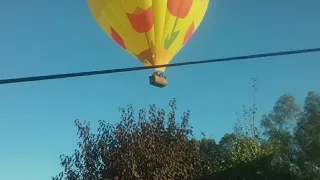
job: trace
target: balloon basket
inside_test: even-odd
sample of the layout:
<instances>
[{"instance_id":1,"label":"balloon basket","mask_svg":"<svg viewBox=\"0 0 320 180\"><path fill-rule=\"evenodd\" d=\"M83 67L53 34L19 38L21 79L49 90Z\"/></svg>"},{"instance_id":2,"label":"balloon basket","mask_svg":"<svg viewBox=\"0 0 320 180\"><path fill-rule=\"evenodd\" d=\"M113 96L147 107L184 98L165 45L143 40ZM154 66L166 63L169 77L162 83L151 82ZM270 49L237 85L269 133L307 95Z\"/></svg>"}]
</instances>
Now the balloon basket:
<instances>
[{"instance_id":1,"label":"balloon basket","mask_svg":"<svg viewBox=\"0 0 320 180\"><path fill-rule=\"evenodd\" d=\"M149 77L150 84L157 87L162 88L166 86L168 82L167 78L161 73L160 72L156 72L151 75Z\"/></svg>"}]
</instances>

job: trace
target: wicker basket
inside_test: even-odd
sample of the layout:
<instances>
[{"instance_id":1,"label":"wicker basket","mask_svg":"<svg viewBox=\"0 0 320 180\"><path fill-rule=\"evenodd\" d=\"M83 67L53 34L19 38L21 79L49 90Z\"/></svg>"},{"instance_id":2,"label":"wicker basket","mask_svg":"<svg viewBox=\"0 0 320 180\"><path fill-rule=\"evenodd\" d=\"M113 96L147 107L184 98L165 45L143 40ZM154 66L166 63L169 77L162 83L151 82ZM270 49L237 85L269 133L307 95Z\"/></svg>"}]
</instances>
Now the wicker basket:
<instances>
[{"instance_id":1,"label":"wicker basket","mask_svg":"<svg viewBox=\"0 0 320 180\"><path fill-rule=\"evenodd\" d=\"M150 84L161 88L166 86L168 82L166 77L157 75L158 74L151 74L153 75L149 76Z\"/></svg>"}]
</instances>

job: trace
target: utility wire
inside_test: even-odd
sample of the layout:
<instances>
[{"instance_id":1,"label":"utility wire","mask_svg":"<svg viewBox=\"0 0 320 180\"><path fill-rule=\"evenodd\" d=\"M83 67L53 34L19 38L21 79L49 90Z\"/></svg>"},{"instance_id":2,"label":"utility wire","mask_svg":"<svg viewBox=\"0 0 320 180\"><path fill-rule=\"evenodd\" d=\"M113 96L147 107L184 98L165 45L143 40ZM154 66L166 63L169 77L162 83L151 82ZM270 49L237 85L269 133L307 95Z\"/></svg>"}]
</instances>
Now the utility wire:
<instances>
[{"instance_id":1,"label":"utility wire","mask_svg":"<svg viewBox=\"0 0 320 180\"><path fill-rule=\"evenodd\" d=\"M152 66L132 67L130 68L112 69L96 71L91 71L74 73L58 74L40 76L26 77L19 78L5 79L0 80L0 84L4 84L19 83L24 82L37 81L55 79L69 78L74 77L87 76L103 74L107 74L124 72L135 71L150 69L165 67L183 66L188 65L202 64L209 63L213 63L231 61L236 61L248 59L259 58L278 56L290 55L295 54L309 53L316 52L320 52L320 48L314 48L310 49L305 49L289 51L284 51L271 53L257 54L244 56L240 56L225 58L221 58L208 60L196 61L177 63L161 65Z\"/></svg>"}]
</instances>

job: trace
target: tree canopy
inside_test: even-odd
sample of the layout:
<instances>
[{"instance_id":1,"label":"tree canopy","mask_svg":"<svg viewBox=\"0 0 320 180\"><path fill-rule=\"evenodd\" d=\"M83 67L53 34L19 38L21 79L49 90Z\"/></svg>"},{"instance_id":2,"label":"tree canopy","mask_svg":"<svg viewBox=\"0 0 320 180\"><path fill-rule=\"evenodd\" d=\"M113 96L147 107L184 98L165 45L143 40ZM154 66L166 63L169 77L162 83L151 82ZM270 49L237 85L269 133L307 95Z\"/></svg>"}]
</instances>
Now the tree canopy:
<instances>
[{"instance_id":1,"label":"tree canopy","mask_svg":"<svg viewBox=\"0 0 320 180\"><path fill-rule=\"evenodd\" d=\"M260 123L255 123L255 115L257 110L254 103L251 108L244 107L243 113L234 127L234 131L225 134L219 142L205 136L199 139L194 137L192 128L189 124L190 116L190 111L184 112L179 120L178 118L175 98L169 104L169 110L166 114L165 110L152 105L147 109L141 109L137 113L131 104L125 108L120 108L121 118L117 124L110 124L100 120L97 133L93 133L88 122L75 121L79 136L78 149L70 156L64 155L60 156L63 171L51 180L105 180L117 178L123 180L144 180L148 179L161 180L203 180L207 179L222 180L226 179L261 180L271 179L276 180L306 179L311 180L320 180L320 94L313 92L308 92L303 107L297 104L293 95L289 94L284 94L276 101L272 111L261 118Z\"/></svg>"}]
</instances>

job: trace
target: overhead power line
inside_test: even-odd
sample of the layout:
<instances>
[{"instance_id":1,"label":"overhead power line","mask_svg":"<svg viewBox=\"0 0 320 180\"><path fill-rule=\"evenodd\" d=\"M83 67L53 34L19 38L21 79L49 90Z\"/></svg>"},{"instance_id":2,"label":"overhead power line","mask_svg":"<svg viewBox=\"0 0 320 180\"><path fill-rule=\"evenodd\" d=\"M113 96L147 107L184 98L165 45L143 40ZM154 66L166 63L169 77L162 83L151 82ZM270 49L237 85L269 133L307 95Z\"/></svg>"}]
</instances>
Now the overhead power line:
<instances>
[{"instance_id":1,"label":"overhead power line","mask_svg":"<svg viewBox=\"0 0 320 180\"><path fill-rule=\"evenodd\" d=\"M8 79L4 79L0 80L0 84L4 84L19 83L24 82L37 81L55 79L69 78L74 77L87 76L103 74L107 74L124 72L135 71L150 69L165 67L183 66L188 65L202 64L209 63L213 63L231 61L235 61L248 59L259 58L269 57L280 56L305 53L320 52L320 48L314 48L310 49L305 49L289 51L274 52L272 53L257 54L244 56L240 56L225 58L212 59L210 60L195 61L179 63L168 64L164 65L148 66L125 68L117 69L113 69L94 71L81 72L73 73L60 74L46 75L41 76L25 77Z\"/></svg>"}]
</instances>

